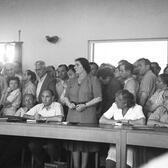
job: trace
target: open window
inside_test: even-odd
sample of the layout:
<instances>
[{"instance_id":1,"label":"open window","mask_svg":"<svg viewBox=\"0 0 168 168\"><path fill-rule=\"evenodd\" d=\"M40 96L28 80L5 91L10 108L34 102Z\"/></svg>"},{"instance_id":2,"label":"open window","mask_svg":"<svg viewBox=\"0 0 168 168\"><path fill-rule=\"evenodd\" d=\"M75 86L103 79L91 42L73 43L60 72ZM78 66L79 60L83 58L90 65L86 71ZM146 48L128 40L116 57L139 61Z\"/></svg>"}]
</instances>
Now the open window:
<instances>
[{"instance_id":1,"label":"open window","mask_svg":"<svg viewBox=\"0 0 168 168\"><path fill-rule=\"evenodd\" d=\"M168 39L163 38L161 39L141 39L111 40L90 40L89 43L89 55L90 61L94 61L95 62L99 65L102 63L109 63L117 67L117 63L121 60L127 60L131 63L133 63L140 58L147 58L152 62L158 62L162 69L162 70L166 67L168 58Z\"/></svg>"}]
</instances>

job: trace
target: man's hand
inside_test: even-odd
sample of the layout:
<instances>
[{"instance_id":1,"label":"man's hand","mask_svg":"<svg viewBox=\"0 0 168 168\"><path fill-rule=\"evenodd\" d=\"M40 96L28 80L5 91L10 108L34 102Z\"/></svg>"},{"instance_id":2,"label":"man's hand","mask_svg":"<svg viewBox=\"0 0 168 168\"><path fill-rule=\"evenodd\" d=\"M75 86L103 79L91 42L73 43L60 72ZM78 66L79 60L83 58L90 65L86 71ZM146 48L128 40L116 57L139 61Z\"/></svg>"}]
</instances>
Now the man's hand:
<instances>
[{"instance_id":1,"label":"man's hand","mask_svg":"<svg viewBox=\"0 0 168 168\"><path fill-rule=\"evenodd\" d=\"M41 119L41 115L37 113L34 115L35 120L40 120Z\"/></svg>"}]
</instances>

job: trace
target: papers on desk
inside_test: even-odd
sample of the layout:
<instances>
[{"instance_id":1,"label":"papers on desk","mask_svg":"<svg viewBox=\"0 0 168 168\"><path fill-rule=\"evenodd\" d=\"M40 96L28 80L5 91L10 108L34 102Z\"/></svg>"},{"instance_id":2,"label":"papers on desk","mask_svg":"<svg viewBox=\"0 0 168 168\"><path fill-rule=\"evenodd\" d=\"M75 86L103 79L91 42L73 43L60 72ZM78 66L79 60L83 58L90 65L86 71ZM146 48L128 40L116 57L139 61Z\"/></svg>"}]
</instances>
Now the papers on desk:
<instances>
[{"instance_id":1,"label":"papers on desk","mask_svg":"<svg viewBox=\"0 0 168 168\"><path fill-rule=\"evenodd\" d=\"M133 129L140 130L154 130L154 127L149 126L145 125L136 125L132 126Z\"/></svg>"},{"instance_id":2,"label":"papers on desk","mask_svg":"<svg viewBox=\"0 0 168 168\"><path fill-rule=\"evenodd\" d=\"M27 123L40 123L38 124L44 123L51 124L62 125L63 123L59 121L54 121L50 120L52 121L47 121L46 119L38 120L31 119L27 119ZM65 124L64 123L64 125L65 125Z\"/></svg>"},{"instance_id":3,"label":"papers on desk","mask_svg":"<svg viewBox=\"0 0 168 168\"><path fill-rule=\"evenodd\" d=\"M46 123L46 119L44 120L37 120L31 119L27 119L27 123Z\"/></svg>"},{"instance_id":4,"label":"papers on desk","mask_svg":"<svg viewBox=\"0 0 168 168\"><path fill-rule=\"evenodd\" d=\"M27 119L27 123L36 123L36 120Z\"/></svg>"},{"instance_id":5,"label":"papers on desk","mask_svg":"<svg viewBox=\"0 0 168 168\"><path fill-rule=\"evenodd\" d=\"M117 122L113 125L118 126L131 126L133 125L127 122L119 122L121 121Z\"/></svg>"},{"instance_id":6,"label":"papers on desk","mask_svg":"<svg viewBox=\"0 0 168 168\"><path fill-rule=\"evenodd\" d=\"M68 125L69 122L65 121L66 122L62 122L63 125Z\"/></svg>"},{"instance_id":7,"label":"papers on desk","mask_svg":"<svg viewBox=\"0 0 168 168\"><path fill-rule=\"evenodd\" d=\"M120 122L116 122L115 125L116 126L122 126L124 124Z\"/></svg>"}]
</instances>

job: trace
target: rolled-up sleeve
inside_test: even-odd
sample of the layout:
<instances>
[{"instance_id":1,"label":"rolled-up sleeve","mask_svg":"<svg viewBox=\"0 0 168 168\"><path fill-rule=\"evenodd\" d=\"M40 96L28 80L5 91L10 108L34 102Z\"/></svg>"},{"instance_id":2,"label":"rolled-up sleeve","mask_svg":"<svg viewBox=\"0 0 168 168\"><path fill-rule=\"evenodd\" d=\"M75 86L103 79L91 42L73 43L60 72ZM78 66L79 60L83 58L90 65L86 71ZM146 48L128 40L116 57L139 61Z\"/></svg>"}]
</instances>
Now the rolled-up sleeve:
<instances>
[{"instance_id":1,"label":"rolled-up sleeve","mask_svg":"<svg viewBox=\"0 0 168 168\"><path fill-rule=\"evenodd\" d=\"M114 115L114 113L116 109L116 104L114 102L112 105L108 110L109 111L106 111L103 115L104 117L108 119L112 119Z\"/></svg>"},{"instance_id":2,"label":"rolled-up sleeve","mask_svg":"<svg viewBox=\"0 0 168 168\"><path fill-rule=\"evenodd\" d=\"M39 105L37 105L35 106L29 110L26 114L27 115L34 116L39 110Z\"/></svg>"},{"instance_id":3,"label":"rolled-up sleeve","mask_svg":"<svg viewBox=\"0 0 168 168\"><path fill-rule=\"evenodd\" d=\"M61 104L60 103L56 103L54 104L55 108L54 106L55 112L55 116L64 116L63 108Z\"/></svg>"}]
</instances>

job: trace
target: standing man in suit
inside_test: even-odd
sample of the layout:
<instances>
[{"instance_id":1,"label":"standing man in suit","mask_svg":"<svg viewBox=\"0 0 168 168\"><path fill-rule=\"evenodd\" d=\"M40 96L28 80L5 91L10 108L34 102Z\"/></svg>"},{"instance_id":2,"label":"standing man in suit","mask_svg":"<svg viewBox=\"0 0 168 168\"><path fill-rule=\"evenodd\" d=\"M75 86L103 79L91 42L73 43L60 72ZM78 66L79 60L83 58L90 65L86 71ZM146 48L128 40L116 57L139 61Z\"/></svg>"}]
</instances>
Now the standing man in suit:
<instances>
[{"instance_id":1,"label":"standing man in suit","mask_svg":"<svg viewBox=\"0 0 168 168\"><path fill-rule=\"evenodd\" d=\"M56 90L58 94L58 103L59 101L62 105L64 110L64 114L65 120L68 112L68 108L65 104L64 98L67 86L68 80L69 79L68 76L68 68L66 64L60 64L58 67L57 72L58 70L58 77L56 85Z\"/></svg>"},{"instance_id":2,"label":"standing man in suit","mask_svg":"<svg viewBox=\"0 0 168 168\"><path fill-rule=\"evenodd\" d=\"M57 100L58 98L58 97L55 86L56 84L56 80L52 79L54 78L51 78L49 74L47 74L47 71L46 66L44 61L40 60L38 61L36 61L35 65L35 69L37 76L38 80L37 84L36 97L38 103L41 103L42 102L41 97L41 93L42 95L43 90L49 89L52 90L52 93L53 91L55 98L53 99Z\"/></svg>"}]
</instances>

